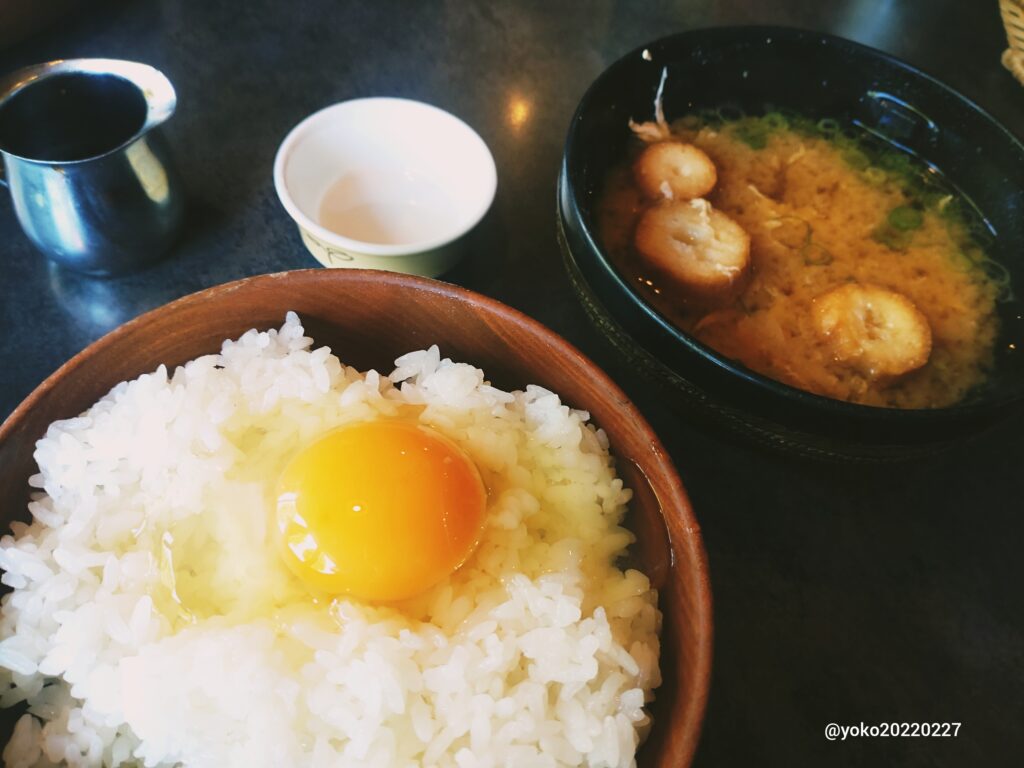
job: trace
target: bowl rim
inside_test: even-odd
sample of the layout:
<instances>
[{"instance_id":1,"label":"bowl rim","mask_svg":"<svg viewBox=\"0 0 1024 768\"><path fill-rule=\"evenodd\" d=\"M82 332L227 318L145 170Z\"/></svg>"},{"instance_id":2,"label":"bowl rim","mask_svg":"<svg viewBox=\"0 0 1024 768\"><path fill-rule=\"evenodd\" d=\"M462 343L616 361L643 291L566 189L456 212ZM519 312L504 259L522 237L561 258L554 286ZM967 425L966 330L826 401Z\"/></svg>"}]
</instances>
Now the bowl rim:
<instances>
[{"instance_id":1,"label":"bowl rim","mask_svg":"<svg viewBox=\"0 0 1024 768\"><path fill-rule=\"evenodd\" d=\"M305 117L290 130L279 146L275 156L272 175L277 196L288 214L298 226L327 243L356 253L375 256L408 256L440 248L459 239L480 222L492 205L497 189L497 168L492 152L478 132L458 116L429 103L398 97L366 97L341 101L324 107ZM486 189L475 207L469 210L456 227L446 234L418 241L394 244L378 243L357 240L328 229L307 216L294 201L285 178L288 161L294 149L307 133L331 114L355 106L353 105L396 104L411 109L434 113L450 122L455 130L465 131L468 140L480 150Z\"/></svg>"},{"instance_id":2,"label":"bowl rim","mask_svg":"<svg viewBox=\"0 0 1024 768\"><path fill-rule=\"evenodd\" d=\"M693 637L693 696L682 702L683 742L683 765L689 765L697 749L706 713L710 689L714 634L713 621L713 602L706 548L688 493L669 454L646 418L623 391L601 368L566 339L537 320L502 302L467 288L425 277L387 271L360 269L330 270L307 268L252 276L207 288L184 296L148 311L121 325L87 346L64 363L39 384L0 425L0 447L21 430L28 415L43 398L91 358L138 334L165 315L208 302L251 285L271 284L283 280L367 283L385 282L398 287L437 295L483 309L491 316L542 339L561 357L586 370L609 400L625 412L627 422L639 428L648 447L646 456L669 480L669 497L657 496L669 549L670 564L678 563L677 551L685 550L692 567L687 582L695 597L693 620L686 627ZM686 538L673 537L665 509L671 510Z\"/></svg>"},{"instance_id":3,"label":"bowl rim","mask_svg":"<svg viewBox=\"0 0 1024 768\"><path fill-rule=\"evenodd\" d=\"M579 224L579 230L601 271L663 335L730 375L774 396L819 410L826 409L845 417L898 419L910 423L932 422L937 418L961 418L983 413L1024 400L1024 390L999 397L935 408L894 408L848 402L813 393L758 373L738 361L732 360L687 334L660 313L629 285L611 261L582 214L584 209L579 192L570 179L570 165L577 152L577 132L598 89L619 70L640 56L650 61L649 49L680 46L692 38L710 34L726 37L731 34L762 35L773 45L776 38L789 43L816 40L823 44L844 47L880 59L913 77L925 80L975 112L995 129L1024 157L1024 144L984 108L932 75L897 57L873 47L829 33L798 27L754 24L708 26L669 34L635 47L605 68L583 93L570 121L557 185L566 190L571 210L563 212L567 217L571 215ZM559 211L563 207L559 195Z\"/></svg>"}]
</instances>

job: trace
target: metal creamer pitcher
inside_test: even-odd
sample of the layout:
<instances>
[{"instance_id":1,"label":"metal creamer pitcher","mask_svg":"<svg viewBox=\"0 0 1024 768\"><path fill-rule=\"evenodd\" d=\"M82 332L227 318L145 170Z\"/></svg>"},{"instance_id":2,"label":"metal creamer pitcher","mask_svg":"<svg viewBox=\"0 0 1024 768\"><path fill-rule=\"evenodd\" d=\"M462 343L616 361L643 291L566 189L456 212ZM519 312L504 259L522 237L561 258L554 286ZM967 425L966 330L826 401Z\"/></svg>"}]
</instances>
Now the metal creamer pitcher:
<instances>
[{"instance_id":1,"label":"metal creamer pitcher","mask_svg":"<svg viewBox=\"0 0 1024 768\"><path fill-rule=\"evenodd\" d=\"M161 258L170 245L181 221L183 208L180 185L162 137L154 130L173 114L177 99L170 81L156 69L140 63L106 59L60 60L25 68L0 79L0 153L4 159L1 180L9 186L17 216L26 235L49 259L76 271L103 276L126 272Z\"/></svg>"}]
</instances>

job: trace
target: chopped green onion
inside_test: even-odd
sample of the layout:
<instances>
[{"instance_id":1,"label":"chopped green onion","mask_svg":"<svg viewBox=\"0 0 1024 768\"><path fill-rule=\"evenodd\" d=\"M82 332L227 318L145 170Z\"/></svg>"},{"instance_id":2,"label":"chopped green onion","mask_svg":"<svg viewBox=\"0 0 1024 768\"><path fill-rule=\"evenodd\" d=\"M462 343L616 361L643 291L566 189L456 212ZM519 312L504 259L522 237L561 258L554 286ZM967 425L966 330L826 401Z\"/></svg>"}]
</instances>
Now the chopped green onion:
<instances>
[{"instance_id":1,"label":"chopped green onion","mask_svg":"<svg viewBox=\"0 0 1024 768\"><path fill-rule=\"evenodd\" d=\"M923 222L923 216L921 212L915 208L908 206L900 206L893 209L889 214L887 218L888 224L894 228L901 231L908 231L920 228Z\"/></svg>"},{"instance_id":2,"label":"chopped green onion","mask_svg":"<svg viewBox=\"0 0 1024 768\"><path fill-rule=\"evenodd\" d=\"M765 114L762 120L763 125L768 129L773 131L778 130L786 130L789 126L789 122L781 112L773 111Z\"/></svg>"},{"instance_id":3,"label":"chopped green onion","mask_svg":"<svg viewBox=\"0 0 1024 768\"><path fill-rule=\"evenodd\" d=\"M885 182L886 178L885 172L881 169L875 166L870 166L865 169L863 173L866 180L871 183L878 184Z\"/></svg>"},{"instance_id":4,"label":"chopped green onion","mask_svg":"<svg viewBox=\"0 0 1024 768\"><path fill-rule=\"evenodd\" d=\"M883 224L875 229L872 234L872 239L880 243L893 250L905 250L911 240L912 236L911 232L898 230L887 224Z\"/></svg>"},{"instance_id":5,"label":"chopped green onion","mask_svg":"<svg viewBox=\"0 0 1024 768\"><path fill-rule=\"evenodd\" d=\"M768 135L769 131L760 120L752 119L748 119L737 122L734 129L736 137L741 141L756 150L764 149L767 145Z\"/></svg>"},{"instance_id":6,"label":"chopped green onion","mask_svg":"<svg viewBox=\"0 0 1024 768\"><path fill-rule=\"evenodd\" d=\"M850 148L843 152L841 156L846 163L856 170L863 170L867 168L870 162L868 156L860 150L855 148Z\"/></svg>"},{"instance_id":7,"label":"chopped green onion","mask_svg":"<svg viewBox=\"0 0 1024 768\"><path fill-rule=\"evenodd\" d=\"M902 174L907 175L912 174L914 170L913 161L910 156L901 152L893 151L883 152L879 159L878 163L882 168Z\"/></svg>"},{"instance_id":8,"label":"chopped green onion","mask_svg":"<svg viewBox=\"0 0 1024 768\"><path fill-rule=\"evenodd\" d=\"M788 120L789 127L796 132L807 135L816 134L815 124L809 119L797 113L783 113L784 117Z\"/></svg>"}]
</instances>

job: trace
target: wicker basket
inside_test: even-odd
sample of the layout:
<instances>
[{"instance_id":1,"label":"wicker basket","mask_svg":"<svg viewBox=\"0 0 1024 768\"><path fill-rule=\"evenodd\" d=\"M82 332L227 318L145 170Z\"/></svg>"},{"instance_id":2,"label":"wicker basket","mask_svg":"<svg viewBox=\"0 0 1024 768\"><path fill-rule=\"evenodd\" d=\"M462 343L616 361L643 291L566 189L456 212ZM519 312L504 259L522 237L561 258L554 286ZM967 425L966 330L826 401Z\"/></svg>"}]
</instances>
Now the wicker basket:
<instances>
[{"instance_id":1,"label":"wicker basket","mask_svg":"<svg viewBox=\"0 0 1024 768\"><path fill-rule=\"evenodd\" d=\"M1019 0L1000 0L1000 9L1008 41L1010 47L1002 54L1002 61L1005 67L1010 70L1019 81L1024 85L1024 4Z\"/></svg>"}]
</instances>

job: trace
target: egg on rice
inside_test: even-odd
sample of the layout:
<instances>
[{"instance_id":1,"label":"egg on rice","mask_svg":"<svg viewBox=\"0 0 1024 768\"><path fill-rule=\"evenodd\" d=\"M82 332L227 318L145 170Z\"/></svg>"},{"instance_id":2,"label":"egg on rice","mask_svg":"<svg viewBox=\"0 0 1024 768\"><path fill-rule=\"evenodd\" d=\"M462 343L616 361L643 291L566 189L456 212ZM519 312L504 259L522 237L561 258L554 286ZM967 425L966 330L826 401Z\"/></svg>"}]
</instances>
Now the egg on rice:
<instances>
[{"instance_id":1,"label":"egg on rice","mask_svg":"<svg viewBox=\"0 0 1024 768\"><path fill-rule=\"evenodd\" d=\"M633 537L621 524L630 494L617 477L604 433L541 386L502 392L473 366L441 358L437 346L403 355L389 376L347 368L327 347L314 348L295 313L278 330L250 331L213 354L120 384L81 416L54 423L38 444L29 523L15 522L0 544L5 594L0 615L0 705L23 710L3 755L7 766L496 766L629 766L651 723L645 707L660 682L657 596L644 574L618 565Z\"/></svg>"}]
</instances>

